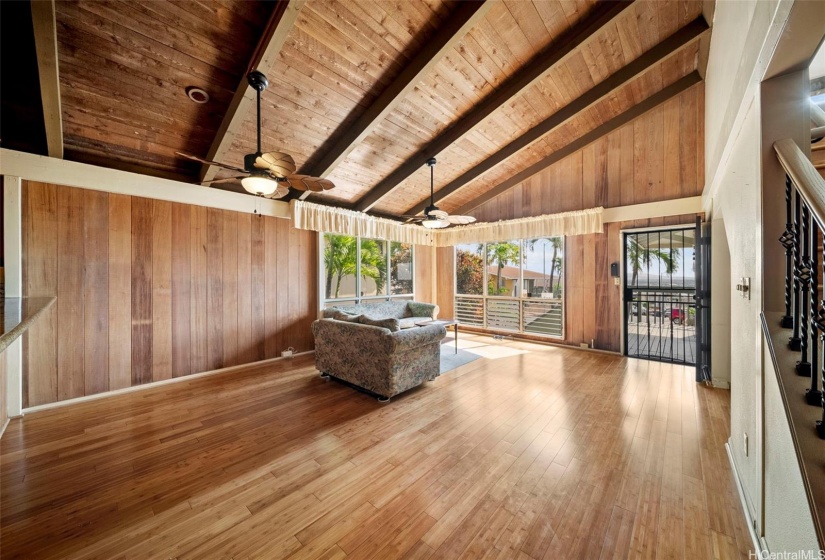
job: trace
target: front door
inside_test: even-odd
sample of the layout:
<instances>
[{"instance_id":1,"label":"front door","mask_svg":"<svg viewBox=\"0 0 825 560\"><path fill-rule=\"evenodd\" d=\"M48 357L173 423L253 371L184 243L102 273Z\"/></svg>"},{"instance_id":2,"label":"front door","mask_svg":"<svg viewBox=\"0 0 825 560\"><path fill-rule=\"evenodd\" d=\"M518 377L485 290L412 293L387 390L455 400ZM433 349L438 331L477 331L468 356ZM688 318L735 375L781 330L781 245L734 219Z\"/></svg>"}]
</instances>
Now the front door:
<instances>
[{"instance_id":1,"label":"front door","mask_svg":"<svg viewBox=\"0 0 825 560\"><path fill-rule=\"evenodd\" d=\"M625 284L624 288L625 354L630 357L690 365L696 365L697 361L696 252L696 227L690 228L624 233Z\"/></svg>"}]
</instances>

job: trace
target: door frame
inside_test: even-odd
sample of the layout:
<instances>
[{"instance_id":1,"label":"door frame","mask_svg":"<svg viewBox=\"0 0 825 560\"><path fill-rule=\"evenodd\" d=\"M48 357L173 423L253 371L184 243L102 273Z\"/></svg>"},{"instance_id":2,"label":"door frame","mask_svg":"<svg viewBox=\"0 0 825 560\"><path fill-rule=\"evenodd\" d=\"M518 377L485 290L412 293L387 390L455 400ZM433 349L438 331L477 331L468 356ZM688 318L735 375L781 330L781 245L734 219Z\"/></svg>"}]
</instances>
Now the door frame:
<instances>
[{"instance_id":1,"label":"door frame","mask_svg":"<svg viewBox=\"0 0 825 560\"><path fill-rule=\"evenodd\" d=\"M641 233L652 231L663 231L689 229L695 227L695 223L663 226L654 226L627 228L620 228L617 244L618 243L620 256L619 267L620 289L619 300L620 334L620 352L622 356L628 357L626 345L625 294L625 234Z\"/></svg>"}]
</instances>

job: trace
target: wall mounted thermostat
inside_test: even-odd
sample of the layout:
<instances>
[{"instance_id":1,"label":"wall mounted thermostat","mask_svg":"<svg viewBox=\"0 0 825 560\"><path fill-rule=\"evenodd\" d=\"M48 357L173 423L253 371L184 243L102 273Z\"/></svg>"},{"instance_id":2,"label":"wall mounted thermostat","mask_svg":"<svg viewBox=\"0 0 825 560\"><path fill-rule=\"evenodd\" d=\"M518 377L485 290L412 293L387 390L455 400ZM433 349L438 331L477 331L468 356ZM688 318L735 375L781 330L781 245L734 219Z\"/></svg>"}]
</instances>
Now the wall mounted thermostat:
<instances>
[{"instance_id":1,"label":"wall mounted thermostat","mask_svg":"<svg viewBox=\"0 0 825 560\"><path fill-rule=\"evenodd\" d=\"M615 278L621 277L620 276L619 267L619 263L615 262L610 264L610 268L611 276Z\"/></svg>"}]
</instances>

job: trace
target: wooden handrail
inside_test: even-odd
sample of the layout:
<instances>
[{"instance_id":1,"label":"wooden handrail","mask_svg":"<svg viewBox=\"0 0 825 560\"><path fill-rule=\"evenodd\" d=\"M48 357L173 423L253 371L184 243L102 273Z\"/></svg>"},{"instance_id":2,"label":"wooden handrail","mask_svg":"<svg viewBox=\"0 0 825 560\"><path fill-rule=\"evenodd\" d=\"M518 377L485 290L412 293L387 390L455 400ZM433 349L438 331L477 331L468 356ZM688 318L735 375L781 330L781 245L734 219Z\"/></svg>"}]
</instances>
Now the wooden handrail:
<instances>
[{"instance_id":1,"label":"wooden handrail","mask_svg":"<svg viewBox=\"0 0 825 560\"><path fill-rule=\"evenodd\" d=\"M780 163L809 208L812 214L820 226L825 228L825 180L818 172L809 158L805 155L794 141L790 139L783 139L774 143L774 148Z\"/></svg>"}]
</instances>

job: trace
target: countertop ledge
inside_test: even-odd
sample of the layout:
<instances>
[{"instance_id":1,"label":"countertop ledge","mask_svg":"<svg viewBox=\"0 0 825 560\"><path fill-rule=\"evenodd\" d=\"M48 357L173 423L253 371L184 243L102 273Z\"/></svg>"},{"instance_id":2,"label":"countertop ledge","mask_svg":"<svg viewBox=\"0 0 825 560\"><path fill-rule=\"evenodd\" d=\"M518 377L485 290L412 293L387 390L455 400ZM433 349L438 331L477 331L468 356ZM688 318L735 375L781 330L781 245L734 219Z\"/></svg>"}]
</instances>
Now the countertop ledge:
<instances>
[{"instance_id":1,"label":"countertop ledge","mask_svg":"<svg viewBox=\"0 0 825 560\"><path fill-rule=\"evenodd\" d=\"M26 297L24 298L4 298L0 310L3 330L0 334L0 352L5 351L11 343L19 337L56 301L56 297Z\"/></svg>"}]
</instances>

